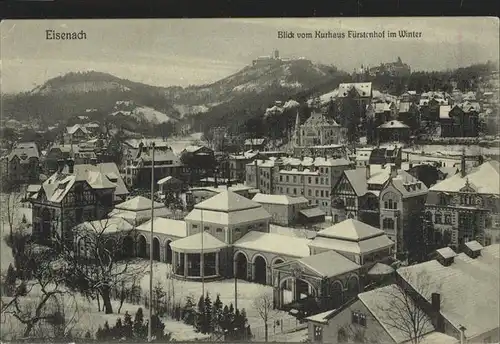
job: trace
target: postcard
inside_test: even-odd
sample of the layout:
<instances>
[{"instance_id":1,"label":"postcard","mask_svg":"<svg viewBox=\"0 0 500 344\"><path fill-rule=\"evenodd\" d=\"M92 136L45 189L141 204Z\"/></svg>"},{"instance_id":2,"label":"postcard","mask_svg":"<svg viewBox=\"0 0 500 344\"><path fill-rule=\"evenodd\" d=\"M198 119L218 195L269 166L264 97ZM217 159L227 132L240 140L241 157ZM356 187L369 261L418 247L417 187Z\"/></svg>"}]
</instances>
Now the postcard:
<instances>
[{"instance_id":1,"label":"postcard","mask_svg":"<svg viewBox=\"0 0 500 344\"><path fill-rule=\"evenodd\" d=\"M477 17L379 18L249 18L227 19L6 20L1 23L0 193L1 197L1 341L217 341L352 343L499 343L500 164L499 99L499 18Z\"/></svg>"}]
</instances>

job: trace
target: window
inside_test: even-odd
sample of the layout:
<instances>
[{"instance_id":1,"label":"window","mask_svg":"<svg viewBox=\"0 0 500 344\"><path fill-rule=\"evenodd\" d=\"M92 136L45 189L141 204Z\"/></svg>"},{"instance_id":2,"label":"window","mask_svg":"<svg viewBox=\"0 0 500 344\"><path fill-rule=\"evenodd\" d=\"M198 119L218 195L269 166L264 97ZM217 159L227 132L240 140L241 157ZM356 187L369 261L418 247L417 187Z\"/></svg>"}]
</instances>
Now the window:
<instances>
[{"instance_id":1,"label":"window","mask_svg":"<svg viewBox=\"0 0 500 344\"><path fill-rule=\"evenodd\" d=\"M329 182L329 178L325 178L325 184L327 184L328 186Z\"/></svg>"},{"instance_id":2,"label":"window","mask_svg":"<svg viewBox=\"0 0 500 344\"><path fill-rule=\"evenodd\" d=\"M324 184L324 178L320 178L320 184Z\"/></svg>"},{"instance_id":3,"label":"window","mask_svg":"<svg viewBox=\"0 0 500 344\"><path fill-rule=\"evenodd\" d=\"M329 197L329 191L327 191L329 190L325 191L325 197Z\"/></svg>"},{"instance_id":4,"label":"window","mask_svg":"<svg viewBox=\"0 0 500 344\"><path fill-rule=\"evenodd\" d=\"M355 324L357 324L366 327L366 315L362 313L358 312L352 312L352 323Z\"/></svg>"},{"instance_id":5,"label":"window","mask_svg":"<svg viewBox=\"0 0 500 344\"><path fill-rule=\"evenodd\" d=\"M289 176L287 174L286 178L286 182L289 182Z\"/></svg>"},{"instance_id":6,"label":"window","mask_svg":"<svg viewBox=\"0 0 500 344\"><path fill-rule=\"evenodd\" d=\"M240 232L240 228L235 228L235 230L234 231L238 233Z\"/></svg>"},{"instance_id":7,"label":"window","mask_svg":"<svg viewBox=\"0 0 500 344\"><path fill-rule=\"evenodd\" d=\"M204 226L204 231L208 231L210 229L209 226Z\"/></svg>"},{"instance_id":8,"label":"window","mask_svg":"<svg viewBox=\"0 0 500 344\"><path fill-rule=\"evenodd\" d=\"M283 176L281 174L279 178L280 182L284 181L283 180Z\"/></svg>"},{"instance_id":9,"label":"window","mask_svg":"<svg viewBox=\"0 0 500 344\"><path fill-rule=\"evenodd\" d=\"M325 172L328 173L329 171L329 169L327 168L325 168Z\"/></svg>"},{"instance_id":10,"label":"window","mask_svg":"<svg viewBox=\"0 0 500 344\"><path fill-rule=\"evenodd\" d=\"M315 190L315 196L318 197L319 195L319 191L317 190Z\"/></svg>"},{"instance_id":11,"label":"window","mask_svg":"<svg viewBox=\"0 0 500 344\"><path fill-rule=\"evenodd\" d=\"M308 177L308 183L311 184L312 182L312 177Z\"/></svg>"},{"instance_id":12,"label":"window","mask_svg":"<svg viewBox=\"0 0 500 344\"><path fill-rule=\"evenodd\" d=\"M452 222L452 218L450 214L445 214L444 221L445 224L451 224Z\"/></svg>"},{"instance_id":13,"label":"window","mask_svg":"<svg viewBox=\"0 0 500 344\"><path fill-rule=\"evenodd\" d=\"M338 331L337 338L337 342L340 343L346 343L348 340L348 336L345 329L344 328L340 328Z\"/></svg>"},{"instance_id":14,"label":"window","mask_svg":"<svg viewBox=\"0 0 500 344\"><path fill-rule=\"evenodd\" d=\"M324 171L322 167L320 169L320 173L323 173Z\"/></svg>"},{"instance_id":15,"label":"window","mask_svg":"<svg viewBox=\"0 0 500 344\"><path fill-rule=\"evenodd\" d=\"M319 178L317 177L315 177L315 183L318 184L319 184Z\"/></svg>"},{"instance_id":16,"label":"window","mask_svg":"<svg viewBox=\"0 0 500 344\"><path fill-rule=\"evenodd\" d=\"M435 223L437 224L441 224L442 222L442 214L438 213L436 213L435 216Z\"/></svg>"},{"instance_id":17,"label":"window","mask_svg":"<svg viewBox=\"0 0 500 344\"><path fill-rule=\"evenodd\" d=\"M223 231L222 228L216 228L216 232L219 233Z\"/></svg>"},{"instance_id":18,"label":"window","mask_svg":"<svg viewBox=\"0 0 500 344\"><path fill-rule=\"evenodd\" d=\"M322 342L322 337L323 333L322 328L321 326L316 326L315 324L314 329L314 341L318 342Z\"/></svg>"},{"instance_id":19,"label":"window","mask_svg":"<svg viewBox=\"0 0 500 344\"><path fill-rule=\"evenodd\" d=\"M296 195L296 188L293 188L293 194Z\"/></svg>"},{"instance_id":20,"label":"window","mask_svg":"<svg viewBox=\"0 0 500 344\"><path fill-rule=\"evenodd\" d=\"M308 191L308 196L312 196L312 191L310 188Z\"/></svg>"},{"instance_id":21,"label":"window","mask_svg":"<svg viewBox=\"0 0 500 344\"><path fill-rule=\"evenodd\" d=\"M324 192L322 189L320 192L320 196L323 197L324 197Z\"/></svg>"},{"instance_id":22,"label":"window","mask_svg":"<svg viewBox=\"0 0 500 344\"><path fill-rule=\"evenodd\" d=\"M198 225L193 224L192 227L193 229L197 229L198 227Z\"/></svg>"},{"instance_id":23,"label":"window","mask_svg":"<svg viewBox=\"0 0 500 344\"><path fill-rule=\"evenodd\" d=\"M394 220L391 218L387 218L383 219L383 229L389 229L393 230L395 226Z\"/></svg>"},{"instance_id":24,"label":"window","mask_svg":"<svg viewBox=\"0 0 500 344\"><path fill-rule=\"evenodd\" d=\"M297 179L296 180L296 176L293 176L293 183L296 183Z\"/></svg>"}]
</instances>

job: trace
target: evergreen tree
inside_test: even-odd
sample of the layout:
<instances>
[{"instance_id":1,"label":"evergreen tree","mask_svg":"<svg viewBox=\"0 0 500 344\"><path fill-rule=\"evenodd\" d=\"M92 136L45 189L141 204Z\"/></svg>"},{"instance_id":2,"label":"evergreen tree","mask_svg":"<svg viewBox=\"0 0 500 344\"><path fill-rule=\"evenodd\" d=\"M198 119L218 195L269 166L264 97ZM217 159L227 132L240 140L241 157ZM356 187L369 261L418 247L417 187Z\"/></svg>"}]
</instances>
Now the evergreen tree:
<instances>
[{"instance_id":1,"label":"evergreen tree","mask_svg":"<svg viewBox=\"0 0 500 344\"><path fill-rule=\"evenodd\" d=\"M5 278L5 293L7 296L11 296L15 288L16 280L16 273L14 267L10 263Z\"/></svg>"},{"instance_id":2,"label":"evergreen tree","mask_svg":"<svg viewBox=\"0 0 500 344\"><path fill-rule=\"evenodd\" d=\"M229 309L227 305L225 305L223 309L221 317L219 323L219 325L222 331L225 332L229 330L230 322L229 324L230 314Z\"/></svg>"},{"instance_id":3,"label":"evergreen tree","mask_svg":"<svg viewBox=\"0 0 500 344\"><path fill-rule=\"evenodd\" d=\"M124 316L123 327L123 336L126 338L132 338L133 336L133 324L132 319L130 315L127 310Z\"/></svg>"},{"instance_id":4,"label":"evergreen tree","mask_svg":"<svg viewBox=\"0 0 500 344\"><path fill-rule=\"evenodd\" d=\"M204 329L204 333L213 333L213 328L214 330L212 319L212 313L213 309L212 302L210 298L209 294L207 291L206 296L204 302L204 324L203 322Z\"/></svg>"},{"instance_id":5,"label":"evergreen tree","mask_svg":"<svg viewBox=\"0 0 500 344\"><path fill-rule=\"evenodd\" d=\"M144 317L142 308L140 306L137 311L135 315L133 326L134 337L141 338L143 338L145 328L147 329L144 324Z\"/></svg>"},{"instance_id":6,"label":"evergreen tree","mask_svg":"<svg viewBox=\"0 0 500 344\"><path fill-rule=\"evenodd\" d=\"M221 326L221 322L223 315L223 305L220 299L220 294L217 294L216 300L213 304L212 317L212 327L216 332L216 330L220 330Z\"/></svg>"},{"instance_id":7,"label":"evergreen tree","mask_svg":"<svg viewBox=\"0 0 500 344\"><path fill-rule=\"evenodd\" d=\"M103 338L106 339L110 339L111 335L111 331L109 326L108 321L105 321L104 327L102 333L103 331Z\"/></svg>"},{"instance_id":8,"label":"evergreen tree","mask_svg":"<svg viewBox=\"0 0 500 344\"><path fill-rule=\"evenodd\" d=\"M152 336L154 336L156 340L164 339L164 332L165 326L164 324L156 314L151 317L152 331Z\"/></svg>"},{"instance_id":9,"label":"evergreen tree","mask_svg":"<svg viewBox=\"0 0 500 344\"><path fill-rule=\"evenodd\" d=\"M196 314L195 305L191 296L187 296L186 303L182 311L182 315L183 321L185 324L193 326L196 322Z\"/></svg>"},{"instance_id":10,"label":"evergreen tree","mask_svg":"<svg viewBox=\"0 0 500 344\"><path fill-rule=\"evenodd\" d=\"M103 330L101 326L99 326L96 332L96 339L99 340L103 340L105 339Z\"/></svg>"},{"instance_id":11,"label":"evergreen tree","mask_svg":"<svg viewBox=\"0 0 500 344\"><path fill-rule=\"evenodd\" d=\"M116 322L115 326L113 330L113 337L116 338L122 338L124 333L123 332L123 327L122 323L121 318L118 318Z\"/></svg>"},{"instance_id":12,"label":"evergreen tree","mask_svg":"<svg viewBox=\"0 0 500 344\"><path fill-rule=\"evenodd\" d=\"M205 333L204 331L205 327L206 319L205 308L204 295L201 295L199 299L197 306L196 317L196 321L195 326L198 332Z\"/></svg>"}]
</instances>

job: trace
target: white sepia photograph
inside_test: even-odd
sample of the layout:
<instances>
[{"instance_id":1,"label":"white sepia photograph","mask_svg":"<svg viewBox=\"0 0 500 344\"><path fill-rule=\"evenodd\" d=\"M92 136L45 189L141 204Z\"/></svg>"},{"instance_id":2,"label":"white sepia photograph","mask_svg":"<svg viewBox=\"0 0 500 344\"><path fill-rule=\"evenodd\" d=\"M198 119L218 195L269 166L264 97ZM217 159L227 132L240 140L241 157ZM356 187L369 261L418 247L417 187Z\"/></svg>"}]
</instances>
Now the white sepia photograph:
<instances>
[{"instance_id":1,"label":"white sepia photograph","mask_svg":"<svg viewBox=\"0 0 500 344\"><path fill-rule=\"evenodd\" d=\"M264 342L379 344L467 344L500 342L500 159L499 19L491 17L376 17L365 18L110 19L5 20L1 22L0 197L0 341L29 343Z\"/></svg>"}]
</instances>

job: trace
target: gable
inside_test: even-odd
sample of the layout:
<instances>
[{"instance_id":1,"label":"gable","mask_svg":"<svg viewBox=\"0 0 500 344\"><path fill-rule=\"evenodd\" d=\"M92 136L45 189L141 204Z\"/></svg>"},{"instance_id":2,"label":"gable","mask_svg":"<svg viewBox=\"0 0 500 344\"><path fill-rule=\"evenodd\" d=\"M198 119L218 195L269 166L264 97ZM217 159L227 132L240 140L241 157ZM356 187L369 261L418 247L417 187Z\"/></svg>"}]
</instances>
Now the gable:
<instances>
[{"instance_id":1,"label":"gable","mask_svg":"<svg viewBox=\"0 0 500 344\"><path fill-rule=\"evenodd\" d=\"M332 191L336 194L342 193L343 194L350 194L354 195L356 194L353 187L350 182L345 173L343 173Z\"/></svg>"},{"instance_id":2,"label":"gable","mask_svg":"<svg viewBox=\"0 0 500 344\"><path fill-rule=\"evenodd\" d=\"M289 261L279 265L279 266L272 268L274 270L286 273L287 276L294 276L298 278L302 276L309 276L313 277L320 278L317 272L314 271L302 263L298 260L292 260L294 261ZM282 279L285 276L281 276ZM278 281L274 281L275 283Z\"/></svg>"}]
</instances>

